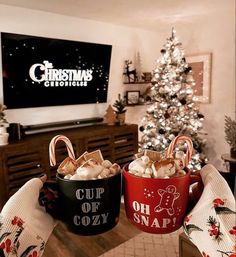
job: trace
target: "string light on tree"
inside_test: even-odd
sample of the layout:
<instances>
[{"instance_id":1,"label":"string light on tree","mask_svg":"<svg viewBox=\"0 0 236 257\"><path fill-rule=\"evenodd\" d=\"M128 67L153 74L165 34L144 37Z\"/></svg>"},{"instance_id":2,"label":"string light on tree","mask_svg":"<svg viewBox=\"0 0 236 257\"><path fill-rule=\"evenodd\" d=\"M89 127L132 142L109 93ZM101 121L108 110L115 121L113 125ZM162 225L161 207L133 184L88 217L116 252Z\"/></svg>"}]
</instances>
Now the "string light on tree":
<instances>
[{"instance_id":1,"label":"string light on tree","mask_svg":"<svg viewBox=\"0 0 236 257\"><path fill-rule=\"evenodd\" d=\"M172 140L175 136L183 134L188 136L192 139L195 151L188 166L192 170L200 170L203 165L208 161L203 151L205 142L199 135L203 125L204 115L200 113L198 105L194 102L193 97L195 82L192 75L192 70L186 61L182 47L182 45L176 36L176 31L172 29L171 37L167 39L167 41L161 50L161 55L157 62L157 66L153 72L152 85L149 94L151 104L148 108L145 115L142 120L142 125L140 126L140 130L143 134L140 143L141 149L149 149L158 151L162 151L166 150ZM178 146L180 150L186 150L187 146L184 144Z\"/></svg>"}]
</instances>

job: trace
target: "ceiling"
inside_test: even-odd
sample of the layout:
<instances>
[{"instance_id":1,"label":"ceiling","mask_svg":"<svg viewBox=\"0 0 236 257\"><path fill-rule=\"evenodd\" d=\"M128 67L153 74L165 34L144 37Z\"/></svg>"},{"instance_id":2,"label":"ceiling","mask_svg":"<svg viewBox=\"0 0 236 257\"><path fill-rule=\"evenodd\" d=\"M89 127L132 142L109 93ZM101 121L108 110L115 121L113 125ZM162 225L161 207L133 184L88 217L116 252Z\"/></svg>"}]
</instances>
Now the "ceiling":
<instances>
[{"instance_id":1,"label":"ceiling","mask_svg":"<svg viewBox=\"0 0 236 257\"><path fill-rule=\"evenodd\" d=\"M193 22L203 18L211 13L215 13L221 11L227 11L230 7L232 11L233 0L221 1L223 0L128 0L130 1L124 0L0 0L0 4L15 6L54 13L70 16L88 19L121 25L135 27L150 30L155 30L159 28L162 23L184 23Z\"/></svg>"}]
</instances>

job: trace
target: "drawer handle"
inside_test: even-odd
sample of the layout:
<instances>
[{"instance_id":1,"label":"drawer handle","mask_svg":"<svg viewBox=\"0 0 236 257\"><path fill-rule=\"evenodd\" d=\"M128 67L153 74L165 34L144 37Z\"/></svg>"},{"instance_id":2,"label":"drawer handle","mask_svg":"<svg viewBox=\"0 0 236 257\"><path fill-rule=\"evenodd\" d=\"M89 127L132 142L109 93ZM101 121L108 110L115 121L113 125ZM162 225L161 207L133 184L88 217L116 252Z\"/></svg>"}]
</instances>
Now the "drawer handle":
<instances>
[{"instance_id":1,"label":"drawer handle","mask_svg":"<svg viewBox=\"0 0 236 257\"><path fill-rule=\"evenodd\" d=\"M128 142L128 139L122 139L114 141L114 145L115 144L125 143Z\"/></svg>"}]
</instances>

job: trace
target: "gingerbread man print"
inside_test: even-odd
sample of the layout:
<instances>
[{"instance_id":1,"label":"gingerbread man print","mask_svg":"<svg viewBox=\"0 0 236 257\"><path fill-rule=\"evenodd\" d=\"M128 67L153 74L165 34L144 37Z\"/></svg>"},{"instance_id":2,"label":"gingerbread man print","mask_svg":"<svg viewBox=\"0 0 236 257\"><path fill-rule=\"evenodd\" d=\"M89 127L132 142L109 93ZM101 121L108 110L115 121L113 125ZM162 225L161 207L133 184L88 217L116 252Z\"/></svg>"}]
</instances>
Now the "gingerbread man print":
<instances>
[{"instance_id":1,"label":"gingerbread man print","mask_svg":"<svg viewBox=\"0 0 236 257\"><path fill-rule=\"evenodd\" d=\"M181 195L177 192L176 191L176 187L172 185L168 185L165 190L161 189L158 190L158 193L161 197L159 204L154 208L155 212L160 212L165 209L168 213L169 215L173 215L174 213L174 207L173 209L174 201Z\"/></svg>"}]
</instances>

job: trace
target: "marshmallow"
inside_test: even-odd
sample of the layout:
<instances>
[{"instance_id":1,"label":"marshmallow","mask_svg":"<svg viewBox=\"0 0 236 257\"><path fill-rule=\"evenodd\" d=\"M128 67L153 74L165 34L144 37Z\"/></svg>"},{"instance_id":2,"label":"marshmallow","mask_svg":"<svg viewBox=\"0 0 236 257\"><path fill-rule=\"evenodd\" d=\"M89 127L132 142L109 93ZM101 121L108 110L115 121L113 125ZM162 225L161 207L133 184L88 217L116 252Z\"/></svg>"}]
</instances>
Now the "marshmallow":
<instances>
[{"instance_id":1,"label":"marshmallow","mask_svg":"<svg viewBox=\"0 0 236 257\"><path fill-rule=\"evenodd\" d=\"M142 174L142 177L149 178L151 178L151 175L149 174Z\"/></svg>"},{"instance_id":2,"label":"marshmallow","mask_svg":"<svg viewBox=\"0 0 236 257\"><path fill-rule=\"evenodd\" d=\"M137 156L138 156L138 158L131 162L128 167L128 172L137 176L151 178L161 178L166 179L185 175L186 173L183 168L185 155L184 152L180 151L176 153L175 158L176 159L172 158L161 159L162 154L161 153L149 150L145 150L143 154L145 155L141 156L140 157L140 152Z\"/></svg>"},{"instance_id":3,"label":"marshmallow","mask_svg":"<svg viewBox=\"0 0 236 257\"><path fill-rule=\"evenodd\" d=\"M69 157L68 157L59 165L58 169L58 173L63 174L65 179L74 180L92 180L105 178L113 176L120 173L121 171L120 167L117 163L112 164L109 160L104 160L100 150L98 150L91 152L92 153L85 152L76 160L74 160Z\"/></svg>"},{"instance_id":4,"label":"marshmallow","mask_svg":"<svg viewBox=\"0 0 236 257\"><path fill-rule=\"evenodd\" d=\"M71 179L69 180L84 180L86 179L82 179L80 175L76 174L75 174L69 178Z\"/></svg>"},{"instance_id":5,"label":"marshmallow","mask_svg":"<svg viewBox=\"0 0 236 257\"><path fill-rule=\"evenodd\" d=\"M128 172L135 175L137 172L134 170L129 170Z\"/></svg>"},{"instance_id":6,"label":"marshmallow","mask_svg":"<svg viewBox=\"0 0 236 257\"><path fill-rule=\"evenodd\" d=\"M72 175L71 174L67 174L64 178L65 179L71 179Z\"/></svg>"},{"instance_id":7,"label":"marshmallow","mask_svg":"<svg viewBox=\"0 0 236 257\"><path fill-rule=\"evenodd\" d=\"M120 171L120 166L118 164L114 163L110 168L111 174L115 175L119 173Z\"/></svg>"},{"instance_id":8,"label":"marshmallow","mask_svg":"<svg viewBox=\"0 0 236 257\"><path fill-rule=\"evenodd\" d=\"M147 156L142 156L141 159L145 165L148 165L150 161L149 157Z\"/></svg>"},{"instance_id":9,"label":"marshmallow","mask_svg":"<svg viewBox=\"0 0 236 257\"><path fill-rule=\"evenodd\" d=\"M76 175L77 173L79 177L78 178L82 180L88 180L94 178L95 178L100 174L103 169L103 167L94 160L92 159L91 159L87 161L81 166L76 170Z\"/></svg>"},{"instance_id":10,"label":"marshmallow","mask_svg":"<svg viewBox=\"0 0 236 257\"><path fill-rule=\"evenodd\" d=\"M146 168L145 173L146 174L152 175L153 171L152 168Z\"/></svg>"},{"instance_id":11,"label":"marshmallow","mask_svg":"<svg viewBox=\"0 0 236 257\"><path fill-rule=\"evenodd\" d=\"M110 170L106 168L102 170L102 171L98 176L98 177L103 178L108 177L110 174Z\"/></svg>"},{"instance_id":12,"label":"marshmallow","mask_svg":"<svg viewBox=\"0 0 236 257\"><path fill-rule=\"evenodd\" d=\"M100 164L105 168L109 168L113 165L112 164L109 160L105 160Z\"/></svg>"},{"instance_id":13,"label":"marshmallow","mask_svg":"<svg viewBox=\"0 0 236 257\"><path fill-rule=\"evenodd\" d=\"M139 158L135 160L130 163L128 167L128 168L131 172L132 170L143 174L145 172L146 166L142 159L140 158Z\"/></svg>"}]
</instances>

